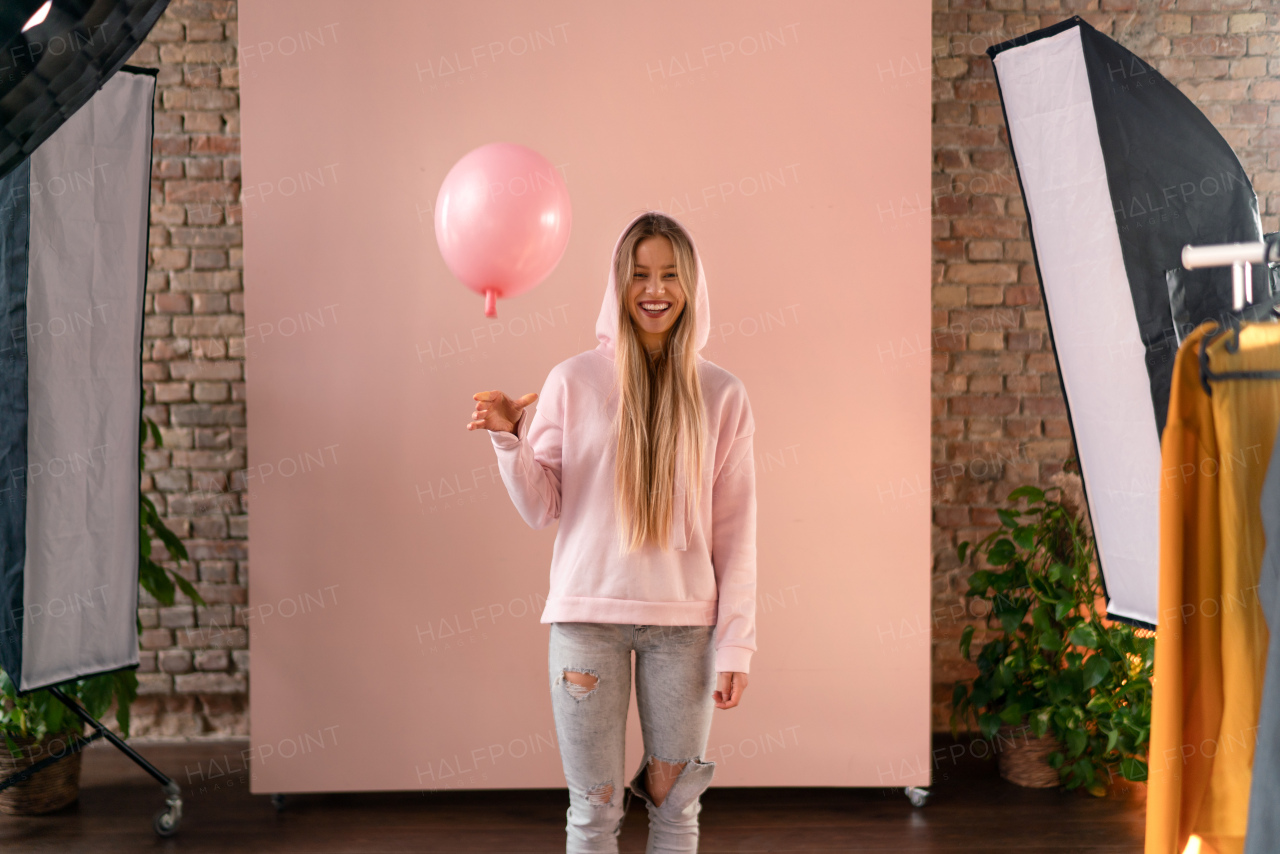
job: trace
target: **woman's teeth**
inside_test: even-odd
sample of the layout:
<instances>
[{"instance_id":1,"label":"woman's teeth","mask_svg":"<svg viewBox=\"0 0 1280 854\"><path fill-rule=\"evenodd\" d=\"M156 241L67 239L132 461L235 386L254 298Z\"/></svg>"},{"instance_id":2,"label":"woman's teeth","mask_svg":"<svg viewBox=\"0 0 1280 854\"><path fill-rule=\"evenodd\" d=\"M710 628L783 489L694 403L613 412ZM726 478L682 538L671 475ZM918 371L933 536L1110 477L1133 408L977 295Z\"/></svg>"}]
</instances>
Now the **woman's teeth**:
<instances>
[{"instance_id":1,"label":"woman's teeth","mask_svg":"<svg viewBox=\"0 0 1280 854\"><path fill-rule=\"evenodd\" d=\"M666 302L644 302L639 304L643 313L651 317L658 317L662 316L672 303Z\"/></svg>"}]
</instances>

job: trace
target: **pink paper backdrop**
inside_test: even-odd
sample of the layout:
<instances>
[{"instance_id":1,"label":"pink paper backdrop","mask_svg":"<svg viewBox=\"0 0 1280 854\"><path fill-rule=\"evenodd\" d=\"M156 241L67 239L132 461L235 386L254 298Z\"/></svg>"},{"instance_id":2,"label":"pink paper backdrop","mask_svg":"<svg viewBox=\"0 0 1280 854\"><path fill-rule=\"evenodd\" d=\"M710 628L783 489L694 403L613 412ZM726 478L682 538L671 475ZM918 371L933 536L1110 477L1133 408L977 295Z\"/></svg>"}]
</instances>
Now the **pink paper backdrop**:
<instances>
[{"instance_id":1,"label":"pink paper backdrop","mask_svg":"<svg viewBox=\"0 0 1280 854\"><path fill-rule=\"evenodd\" d=\"M487 434L465 431L475 390L538 391L553 364L596 344L593 331L614 239L633 213L650 206L682 218L700 243L711 293L712 334L704 354L744 380L754 406L759 519L758 649L742 706L717 713L705 757L718 763L715 785L925 786L930 778L930 3L911 2L474 3L242 0L239 8L249 443L252 792L564 786L548 690L547 626L540 623L555 528L529 530L506 495ZM574 230L560 266L541 286L482 317L482 300L453 280L434 245L432 208L441 179L460 155L488 141L516 141L540 151L562 170L574 200ZM643 749L633 701L628 733L628 777L640 764Z\"/></svg>"}]
</instances>

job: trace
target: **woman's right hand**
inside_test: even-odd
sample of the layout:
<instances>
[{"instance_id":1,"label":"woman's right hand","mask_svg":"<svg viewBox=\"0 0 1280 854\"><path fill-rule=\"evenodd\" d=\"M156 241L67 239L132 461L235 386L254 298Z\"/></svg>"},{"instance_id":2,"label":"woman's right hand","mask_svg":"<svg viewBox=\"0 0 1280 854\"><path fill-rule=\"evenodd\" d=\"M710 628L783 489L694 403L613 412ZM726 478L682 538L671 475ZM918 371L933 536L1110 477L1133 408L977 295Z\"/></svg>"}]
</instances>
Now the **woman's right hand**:
<instances>
[{"instance_id":1,"label":"woman's right hand","mask_svg":"<svg viewBox=\"0 0 1280 854\"><path fill-rule=\"evenodd\" d=\"M517 399L510 398L501 391L495 390L475 393L472 397L476 402L471 421L467 425L467 430L486 429L493 431L503 431L516 434L515 424L520 420L522 410L538 398L538 393L529 393Z\"/></svg>"}]
</instances>

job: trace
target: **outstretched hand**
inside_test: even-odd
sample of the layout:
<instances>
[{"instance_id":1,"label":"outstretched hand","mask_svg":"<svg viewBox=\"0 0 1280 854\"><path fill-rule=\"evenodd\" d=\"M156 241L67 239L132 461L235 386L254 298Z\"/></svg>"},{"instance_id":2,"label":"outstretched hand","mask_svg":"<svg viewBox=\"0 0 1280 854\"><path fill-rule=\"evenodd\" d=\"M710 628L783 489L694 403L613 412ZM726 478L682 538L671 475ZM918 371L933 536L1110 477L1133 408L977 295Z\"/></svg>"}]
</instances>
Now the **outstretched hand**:
<instances>
[{"instance_id":1,"label":"outstretched hand","mask_svg":"<svg viewBox=\"0 0 1280 854\"><path fill-rule=\"evenodd\" d=\"M726 709L736 707L739 703L742 694L746 689L748 681L748 674L741 672L717 672L717 689L713 694L715 701L715 707L719 709Z\"/></svg>"},{"instance_id":2,"label":"outstretched hand","mask_svg":"<svg viewBox=\"0 0 1280 854\"><path fill-rule=\"evenodd\" d=\"M530 393L514 400L500 390L476 392L472 397L476 402L471 421L467 425L468 430L484 429L516 433L515 425L519 420L525 407L534 402L538 398L538 393Z\"/></svg>"}]
</instances>

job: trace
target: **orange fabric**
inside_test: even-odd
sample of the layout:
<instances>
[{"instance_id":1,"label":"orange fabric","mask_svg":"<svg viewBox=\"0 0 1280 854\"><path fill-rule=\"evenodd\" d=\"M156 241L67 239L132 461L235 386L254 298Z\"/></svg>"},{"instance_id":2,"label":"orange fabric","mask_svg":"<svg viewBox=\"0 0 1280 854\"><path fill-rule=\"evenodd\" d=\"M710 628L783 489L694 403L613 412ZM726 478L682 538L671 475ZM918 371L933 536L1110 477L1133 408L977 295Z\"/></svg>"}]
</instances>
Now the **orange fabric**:
<instances>
[{"instance_id":1,"label":"orange fabric","mask_svg":"<svg viewBox=\"0 0 1280 854\"><path fill-rule=\"evenodd\" d=\"M1264 546L1259 500L1280 418L1280 379L1215 380L1211 397L1200 386L1199 343L1215 326L1210 321L1184 339L1175 360L1168 417L1162 439L1162 478L1160 490L1159 609L1154 663L1145 854L1181 854L1193 834L1201 838L1201 854L1241 854L1244 846L1252 763L1269 636L1256 591ZM1212 371L1280 370L1280 323L1257 323L1241 329L1238 352L1228 352L1229 332L1207 346Z\"/></svg>"}]
</instances>

